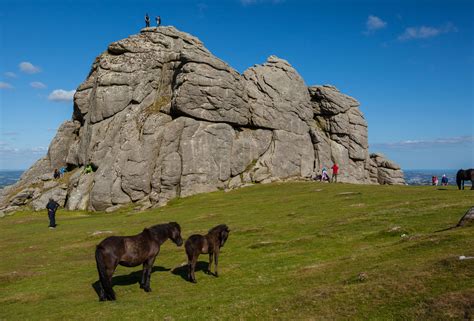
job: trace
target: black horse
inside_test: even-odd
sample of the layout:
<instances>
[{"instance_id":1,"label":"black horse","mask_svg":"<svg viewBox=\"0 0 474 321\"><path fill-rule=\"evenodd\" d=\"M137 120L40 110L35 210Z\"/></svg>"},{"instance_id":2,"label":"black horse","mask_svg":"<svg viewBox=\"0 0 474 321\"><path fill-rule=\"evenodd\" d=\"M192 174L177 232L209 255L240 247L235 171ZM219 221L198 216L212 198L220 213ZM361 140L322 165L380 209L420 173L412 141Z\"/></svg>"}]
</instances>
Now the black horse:
<instances>
[{"instance_id":1,"label":"black horse","mask_svg":"<svg viewBox=\"0 0 474 321\"><path fill-rule=\"evenodd\" d=\"M201 253L209 254L209 258L208 273L211 274L211 267L214 257L215 265L215 271L214 275L218 277L218 258L220 249L225 243L228 237L230 231L227 225L221 224L209 230L205 236L197 234L193 235L188 238L185 244L185 248L188 259L188 280L191 282L196 283L195 274L195 270L198 257Z\"/></svg>"},{"instance_id":2,"label":"black horse","mask_svg":"<svg viewBox=\"0 0 474 321\"><path fill-rule=\"evenodd\" d=\"M150 278L153 265L156 257L159 253L161 245L169 238L178 246L182 245L181 229L178 223L174 222L166 224L161 224L146 228L139 234L132 236L112 236L105 239L97 246L95 254L100 283L101 286L99 292L100 301L111 300L116 300L116 295L112 288L112 276L118 264L128 267L134 267L143 264L143 270L140 288L147 292L151 292L150 283Z\"/></svg>"},{"instance_id":3,"label":"black horse","mask_svg":"<svg viewBox=\"0 0 474 321\"><path fill-rule=\"evenodd\" d=\"M472 191L474 188L474 169L469 169L465 170L461 169L457 172L456 177L456 182L459 190L464 189L464 181L469 180L470 180L472 184L471 189Z\"/></svg>"}]
</instances>

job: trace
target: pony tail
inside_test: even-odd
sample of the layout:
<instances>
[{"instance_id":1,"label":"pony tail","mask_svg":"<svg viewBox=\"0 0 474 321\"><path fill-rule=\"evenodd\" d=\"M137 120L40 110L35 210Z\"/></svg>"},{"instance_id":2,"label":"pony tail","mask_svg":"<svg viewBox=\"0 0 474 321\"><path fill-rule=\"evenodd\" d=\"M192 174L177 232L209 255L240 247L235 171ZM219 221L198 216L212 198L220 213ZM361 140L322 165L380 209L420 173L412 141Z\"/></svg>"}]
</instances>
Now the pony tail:
<instances>
[{"instance_id":1,"label":"pony tail","mask_svg":"<svg viewBox=\"0 0 474 321\"><path fill-rule=\"evenodd\" d=\"M105 271L106 269L103 259L101 251L97 247L96 250L95 255L97 267L100 283L102 287L102 288L105 292L105 299L114 300L116 299L115 294L112 288L112 285L107 276ZM103 300L102 296L100 299Z\"/></svg>"}]
</instances>

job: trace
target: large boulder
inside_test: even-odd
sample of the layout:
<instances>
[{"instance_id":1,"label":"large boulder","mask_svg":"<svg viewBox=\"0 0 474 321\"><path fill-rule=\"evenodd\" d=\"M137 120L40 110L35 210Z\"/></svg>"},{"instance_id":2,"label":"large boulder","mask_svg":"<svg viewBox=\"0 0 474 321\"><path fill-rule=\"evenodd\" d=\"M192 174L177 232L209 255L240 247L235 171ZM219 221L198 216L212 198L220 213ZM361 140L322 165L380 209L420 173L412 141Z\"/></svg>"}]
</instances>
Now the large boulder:
<instances>
[{"instance_id":1,"label":"large boulder","mask_svg":"<svg viewBox=\"0 0 474 321\"><path fill-rule=\"evenodd\" d=\"M70 210L107 210L131 202L161 205L176 197L285 179L309 179L324 167L328 168L334 163L340 164L340 182L363 183L404 184L403 174L397 165L381 156L369 157L367 124L356 100L330 85L308 87L295 69L285 60L271 56L261 65L255 65L241 74L221 60L211 54L198 39L173 27L144 28L140 33L112 43L96 58L86 79L76 90L71 121L64 123L51 143L47 155L32 166L13 187L7 188L1 193L0 209L26 205L42 210L50 196ZM52 180L53 169L65 166L71 171L58 182ZM92 173L84 172L86 165L94 168Z\"/></svg>"}]
</instances>

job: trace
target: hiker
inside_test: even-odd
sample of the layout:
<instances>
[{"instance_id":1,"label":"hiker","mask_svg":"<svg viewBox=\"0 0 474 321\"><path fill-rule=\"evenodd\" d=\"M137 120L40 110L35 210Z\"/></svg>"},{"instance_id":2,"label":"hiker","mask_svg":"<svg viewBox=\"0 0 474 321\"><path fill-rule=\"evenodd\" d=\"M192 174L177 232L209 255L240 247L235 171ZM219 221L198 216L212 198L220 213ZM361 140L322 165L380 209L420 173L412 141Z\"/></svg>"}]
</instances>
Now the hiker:
<instances>
[{"instance_id":1,"label":"hiker","mask_svg":"<svg viewBox=\"0 0 474 321\"><path fill-rule=\"evenodd\" d=\"M162 17L159 16L155 17L156 22L156 26L159 27L161 24L161 18Z\"/></svg>"},{"instance_id":2,"label":"hiker","mask_svg":"<svg viewBox=\"0 0 474 321\"><path fill-rule=\"evenodd\" d=\"M66 171L66 167L62 166L64 167L62 167L59 169L60 177L64 176L64 175Z\"/></svg>"},{"instance_id":3,"label":"hiker","mask_svg":"<svg viewBox=\"0 0 474 321\"><path fill-rule=\"evenodd\" d=\"M441 182L443 186L447 186L448 184L448 179L446 175L447 174L443 174Z\"/></svg>"},{"instance_id":4,"label":"hiker","mask_svg":"<svg viewBox=\"0 0 474 321\"><path fill-rule=\"evenodd\" d=\"M150 27L150 19L148 13L146 13L145 18L146 27Z\"/></svg>"},{"instance_id":5,"label":"hiker","mask_svg":"<svg viewBox=\"0 0 474 321\"><path fill-rule=\"evenodd\" d=\"M331 182L337 182L338 171L339 169L338 165L335 163L331 168L333 172L332 175Z\"/></svg>"},{"instance_id":6,"label":"hiker","mask_svg":"<svg viewBox=\"0 0 474 321\"><path fill-rule=\"evenodd\" d=\"M432 176L432 186L437 186L438 184L438 180L437 176Z\"/></svg>"},{"instance_id":7,"label":"hiker","mask_svg":"<svg viewBox=\"0 0 474 321\"><path fill-rule=\"evenodd\" d=\"M58 169L56 169L58 168L54 169L54 173L53 175L54 179L56 179L60 178L60 173Z\"/></svg>"},{"instance_id":8,"label":"hiker","mask_svg":"<svg viewBox=\"0 0 474 321\"><path fill-rule=\"evenodd\" d=\"M46 207L48 210L49 224L49 228L51 229L55 229L56 227L55 217L56 211L59 206L60 205L56 202L51 198L50 198L48 203L47 203Z\"/></svg>"},{"instance_id":9,"label":"hiker","mask_svg":"<svg viewBox=\"0 0 474 321\"><path fill-rule=\"evenodd\" d=\"M92 168L91 164L89 164L85 167L84 172L84 173L89 174L87 173L91 173L93 172L93 168Z\"/></svg>"},{"instance_id":10,"label":"hiker","mask_svg":"<svg viewBox=\"0 0 474 321\"><path fill-rule=\"evenodd\" d=\"M329 182L329 176L327 172L327 170L324 166L322 170L321 181L325 181Z\"/></svg>"}]
</instances>

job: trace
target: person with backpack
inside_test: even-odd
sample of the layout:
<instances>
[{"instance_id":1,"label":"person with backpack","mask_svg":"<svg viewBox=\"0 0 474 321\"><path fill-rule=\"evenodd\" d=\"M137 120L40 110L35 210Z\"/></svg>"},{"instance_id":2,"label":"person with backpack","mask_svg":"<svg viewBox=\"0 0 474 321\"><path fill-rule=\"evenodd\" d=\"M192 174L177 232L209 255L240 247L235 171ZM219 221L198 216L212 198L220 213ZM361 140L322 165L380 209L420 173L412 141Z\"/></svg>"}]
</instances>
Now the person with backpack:
<instances>
[{"instance_id":1,"label":"person with backpack","mask_svg":"<svg viewBox=\"0 0 474 321\"><path fill-rule=\"evenodd\" d=\"M52 199L54 198L50 198L48 203L47 203L46 207L48 211L49 223L49 228L51 229L55 229L56 227L56 225L55 216L57 208L60 206L57 202Z\"/></svg>"},{"instance_id":2,"label":"person with backpack","mask_svg":"<svg viewBox=\"0 0 474 321\"><path fill-rule=\"evenodd\" d=\"M448 176L447 178L446 174L443 174L441 181L441 182L443 186L447 186L448 184Z\"/></svg>"}]
</instances>

